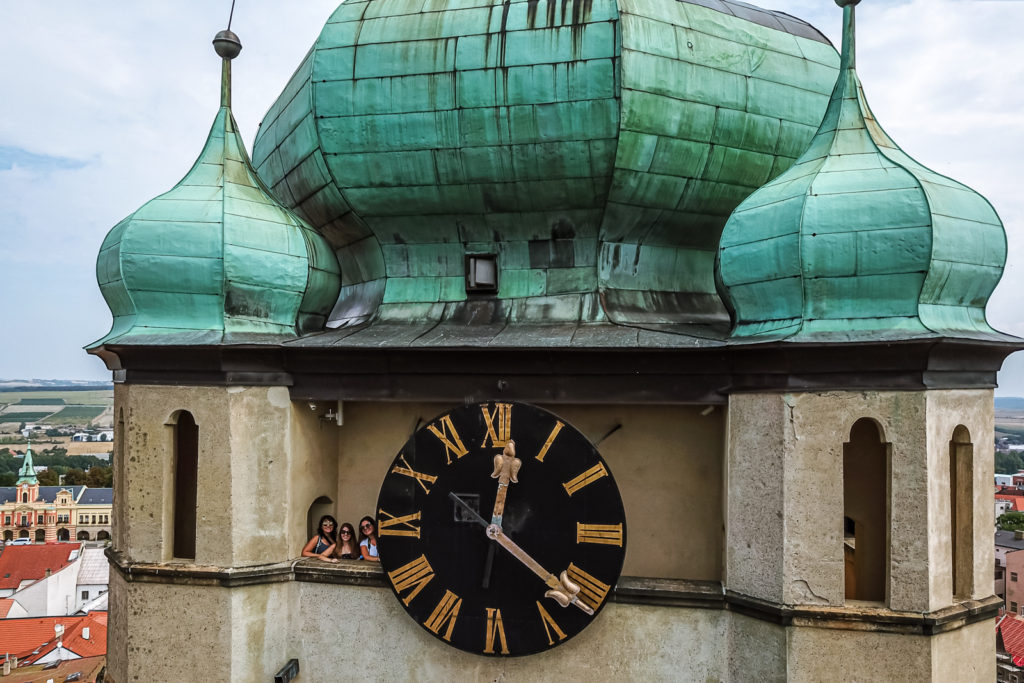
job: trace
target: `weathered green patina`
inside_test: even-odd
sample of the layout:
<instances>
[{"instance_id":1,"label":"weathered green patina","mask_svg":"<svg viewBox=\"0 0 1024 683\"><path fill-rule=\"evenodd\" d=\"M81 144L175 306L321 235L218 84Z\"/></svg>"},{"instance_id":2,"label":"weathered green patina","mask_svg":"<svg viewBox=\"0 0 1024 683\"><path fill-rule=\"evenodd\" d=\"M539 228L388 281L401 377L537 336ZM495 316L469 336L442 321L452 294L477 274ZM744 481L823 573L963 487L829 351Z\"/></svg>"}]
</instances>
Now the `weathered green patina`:
<instances>
[{"instance_id":1,"label":"weathered green patina","mask_svg":"<svg viewBox=\"0 0 1024 683\"><path fill-rule=\"evenodd\" d=\"M337 252L344 284L330 326L377 320L481 319L466 313L465 262L467 254L498 254L499 288L493 321L607 320L626 323L706 323L728 328L728 314L715 289L714 266L720 232L728 215L750 192L788 168L807 146L822 118L837 74L839 56L818 31L788 16L721 0L527 0L353 0L340 5L266 118L255 141L253 159L260 174L281 200L322 231Z\"/></svg>"},{"instance_id":2,"label":"weathered green patina","mask_svg":"<svg viewBox=\"0 0 1024 683\"><path fill-rule=\"evenodd\" d=\"M721 238L719 277L726 297L735 315L734 338L788 336L793 341L816 338L907 337L928 333L959 337L994 336L985 318L985 306L1002 273L1006 257L1006 239L1002 224L990 204L975 192L918 164L897 147L875 120L864 97L855 64L855 9L845 6L842 69L821 127L811 144L793 167L746 199L731 216Z\"/></svg>"},{"instance_id":3,"label":"weathered green patina","mask_svg":"<svg viewBox=\"0 0 1024 683\"><path fill-rule=\"evenodd\" d=\"M111 343L153 344L207 344L235 340L290 337L322 329L339 290L338 264L331 248L321 235L276 200L252 167L230 110L230 61L224 60L222 102L204 149L192 169L172 190L154 199L115 226L106 236L97 260L97 275L102 293L115 318L110 333L89 348Z\"/></svg>"},{"instance_id":4,"label":"weathered green patina","mask_svg":"<svg viewBox=\"0 0 1024 683\"><path fill-rule=\"evenodd\" d=\"M34 468L31 447L29 442L22 466L19 470L18 477L15 485L27 484L34 485L38 484L38 479Z\"/></svg>"}]
</instances>

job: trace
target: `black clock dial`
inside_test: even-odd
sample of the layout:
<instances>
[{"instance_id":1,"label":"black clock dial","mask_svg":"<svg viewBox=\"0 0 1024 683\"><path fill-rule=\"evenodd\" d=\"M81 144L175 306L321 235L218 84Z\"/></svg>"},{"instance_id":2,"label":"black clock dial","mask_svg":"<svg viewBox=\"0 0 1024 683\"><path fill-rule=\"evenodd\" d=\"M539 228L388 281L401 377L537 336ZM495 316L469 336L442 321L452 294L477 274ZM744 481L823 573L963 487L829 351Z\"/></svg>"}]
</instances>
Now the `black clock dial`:
<instances>
[{"instance_id":1,"label":"black clock dial","mask_svg":"<svg viewBox=\"0 0 1024 683\"><path fill-rule=\"evenodd\" d=\"M601 611L620 574L626 547L626 521L621 498L608 466L585 437L559 417L529 404L506 402L463 405L434 418L412 436L389 467L379 494L377 509L380 562L398 599L413 619L441 641L470 652L493 656L530 654L561 644L586 627Z\"/></svg>"}]
</instances>

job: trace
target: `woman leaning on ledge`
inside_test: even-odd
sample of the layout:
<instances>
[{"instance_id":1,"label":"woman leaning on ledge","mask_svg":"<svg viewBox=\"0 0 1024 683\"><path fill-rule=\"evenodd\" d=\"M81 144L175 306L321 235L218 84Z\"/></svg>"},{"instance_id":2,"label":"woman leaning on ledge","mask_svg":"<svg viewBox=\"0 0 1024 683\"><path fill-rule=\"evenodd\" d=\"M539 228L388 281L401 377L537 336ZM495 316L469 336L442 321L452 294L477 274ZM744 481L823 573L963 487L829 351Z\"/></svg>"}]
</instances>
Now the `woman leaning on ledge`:
<instances>
[{"instance_id":1,"label":"woman leaning on ledge","mask_svg":"<svg viewBox=\"0 0 1024 683\"><path fill-rule=\"evenodd\" d=\"M361 559L361 552L354 527L350 523L346 522L341 524L338 534L338 543L333 554L340 559L355 560Z\"/></svg>"},{"instance_id":2,"label":"woman leaning on ledge","mask_svg":"<svg viewBox=\"0 0 1024 683\"><path fill-rule=\"evenodd\" d=\"M368 561L379 562L377 543L377 537L373 518L366 516L360 522L360 548L363 559Z\"/></svg>"},{"instance_id":3,"label":"woman leaning on ledge","mask_svg":"<svg viewBox=\"0 0 1024 683\"><path fill-rule=\"evenodd\" d=\"M335 563L339 561L332 556L337 544L337 539L335 532L337 524L335 519L329 515L323 515L320 520L316 535L309 540L302 551L302 557L317 557L325 561Z\"/></svg>"}]
</instances>

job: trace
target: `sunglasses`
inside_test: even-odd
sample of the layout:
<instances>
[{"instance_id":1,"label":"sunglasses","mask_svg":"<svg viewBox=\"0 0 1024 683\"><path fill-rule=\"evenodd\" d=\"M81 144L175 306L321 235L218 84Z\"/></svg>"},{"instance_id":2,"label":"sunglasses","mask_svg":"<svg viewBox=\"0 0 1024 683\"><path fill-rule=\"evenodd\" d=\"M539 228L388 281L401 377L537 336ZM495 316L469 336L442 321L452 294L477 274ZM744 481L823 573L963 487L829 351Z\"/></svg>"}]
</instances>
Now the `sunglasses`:
<instances>
[{"instance_id":1,"label":"sunglasses","mask_svg":"<svg viewBox=\"0 0 1024 683\"><path fill-rule=\"evenodd\" d=\"M363 529L372 529L374 525L367 523L360 526Z\"/></svg>"},{"instance_id":2,"label":"sunglasses","mask_svg":"<svg viewBox=\"0 0 1024 683\"><path fill-rule=\"evenodd\" d=\"M343 535L351 535L352 532L350 530L346 529L342 529L339 533Z\"/></svg>"}]
</instances>

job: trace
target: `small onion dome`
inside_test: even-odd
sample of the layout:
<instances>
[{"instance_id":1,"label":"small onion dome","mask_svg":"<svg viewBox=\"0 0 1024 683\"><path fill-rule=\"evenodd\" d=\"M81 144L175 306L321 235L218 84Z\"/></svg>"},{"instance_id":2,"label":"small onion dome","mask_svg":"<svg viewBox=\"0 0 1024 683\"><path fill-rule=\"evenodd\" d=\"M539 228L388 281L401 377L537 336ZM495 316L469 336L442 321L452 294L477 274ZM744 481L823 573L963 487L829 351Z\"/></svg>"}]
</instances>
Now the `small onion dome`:
<instances>
[{"instance_id":1,"label":"small onion dome","mask_svg":"<svg viewBox=\"0 0 1024 683\"><path fill-rule=\"evenodd\" d=\"M1004 229L992 206L976 192L928 169L907 156L883 131L868 108L855 68L854 2L839 2L844 6L844 42L840 75L819 130L807 150L790 169L752 194L733 211L724 228L719 247L718 282L734 317L733 336L780 335L854 337L865 334L905 337L936 334L973 337L995 334L986 321L984 307L1001 276L1007 254Z\"/></svg>"},{"instance_id":2,"label":"small onion dome","mask_svg":"<svg viewBox=\"0 0 1024 683\"><path fill-rule=\"evenodd\" d=\"M226 58L221 104L204 149L189 173L170 191L150 201L113 228L105 238L96 264L100 289L115 319L109 335L92 346L113 343L217 343L229 335L292 336L322 329L340 288L339 267L335 254L321 235L275 199L253 170L230 109L230 69Z\"/></svg>"}]
</instances>

